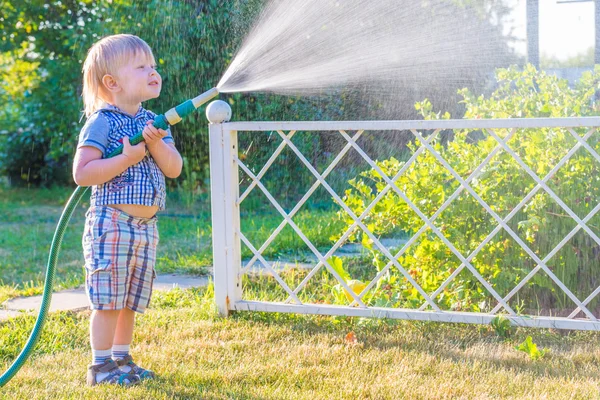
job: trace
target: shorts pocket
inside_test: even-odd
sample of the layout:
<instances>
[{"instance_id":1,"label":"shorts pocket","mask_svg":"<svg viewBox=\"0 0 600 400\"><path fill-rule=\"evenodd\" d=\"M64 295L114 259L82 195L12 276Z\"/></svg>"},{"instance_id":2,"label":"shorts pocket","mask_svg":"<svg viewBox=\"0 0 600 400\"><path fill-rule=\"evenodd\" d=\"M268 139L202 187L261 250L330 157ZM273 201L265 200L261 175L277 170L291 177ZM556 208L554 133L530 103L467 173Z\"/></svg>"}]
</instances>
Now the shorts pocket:
<instances>
[{"instance_id":1,"label":"shorts pocket","mask_svg":"<svg viewBox=\"0 0 600 400\"><path fill-rule=\"evenodd\" d=\"M93 259L90 264L86 264L86 268L87 272L86 277L87 282L88 296L92 304L97 305L104 305L112 302L112 271L110 270L111 262L109 259Z\"/></svg>"}]
</instances>

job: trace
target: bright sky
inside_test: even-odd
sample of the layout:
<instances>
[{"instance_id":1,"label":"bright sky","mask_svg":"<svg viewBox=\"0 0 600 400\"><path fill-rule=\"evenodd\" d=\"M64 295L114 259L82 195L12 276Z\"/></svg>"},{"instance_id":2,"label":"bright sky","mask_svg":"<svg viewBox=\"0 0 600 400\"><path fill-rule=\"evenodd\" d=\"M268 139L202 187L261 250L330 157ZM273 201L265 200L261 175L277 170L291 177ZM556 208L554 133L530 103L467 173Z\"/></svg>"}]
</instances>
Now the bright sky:
<instances>
[{"instance_id":1,"label":"bright sky","mask_svg":"<svg viewBox=\"0 0 600 400\"><path fill-rule=\"evenodd\" d=\"M585 52L595 45L595 29L594 6L593 1L578 3L560 3L556 0L539 0L540 6L539 14L540 32L540 54L544 54L561 59L566 59ZM514 10L513 14L515 33L517 37L525 39L526 35L526 0L513 0ZM524 43L517 47L522 54L526 54L526 44Z\"/></svg>"}]
</instances>

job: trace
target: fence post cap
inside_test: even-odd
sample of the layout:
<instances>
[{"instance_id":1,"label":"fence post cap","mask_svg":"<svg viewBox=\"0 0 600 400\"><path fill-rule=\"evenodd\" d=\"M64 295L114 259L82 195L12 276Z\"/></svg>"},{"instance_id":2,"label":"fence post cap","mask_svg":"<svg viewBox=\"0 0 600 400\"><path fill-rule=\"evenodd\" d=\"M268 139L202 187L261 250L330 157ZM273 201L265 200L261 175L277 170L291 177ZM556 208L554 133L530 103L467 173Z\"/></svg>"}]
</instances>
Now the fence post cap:
<instances>
[{"instance_id":1,"label":"fence post cap","mask_svg":"<svg viewBox=\"0 0 600 400\"><path fill-rule=\"evenodd\" d=\"M209 121L214 124L220 123L227 122L231 119L232 114L232 110L229 104L222 100L217 100L212 102L207 106L206 111L206 116Z\"/></svg>"}]
</instances>

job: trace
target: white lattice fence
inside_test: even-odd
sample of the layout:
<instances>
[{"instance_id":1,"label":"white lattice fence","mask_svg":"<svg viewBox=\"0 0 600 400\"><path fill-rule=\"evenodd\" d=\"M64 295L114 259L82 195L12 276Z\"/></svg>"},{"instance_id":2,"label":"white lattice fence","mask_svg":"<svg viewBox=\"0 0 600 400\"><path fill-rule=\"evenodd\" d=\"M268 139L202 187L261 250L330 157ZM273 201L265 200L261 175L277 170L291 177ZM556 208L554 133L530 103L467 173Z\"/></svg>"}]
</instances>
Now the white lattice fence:
<instances>
[{"instance_id":1,"label":"white lattice fence","mask_svg":"<svg viewBox=\"0 0 600 400\"><path fill-rule=\"evenodd\" d=\"M591 206L589 213L581 218L548 184L578 151L584 151L600 164L600 156L588 142L600 125L600 118L587 118L416 121L324 122L247 122L210 124L210 140L215 296L220 312L226 316L230 310L284 312L473 323L490 323L497 314L504 314L514 324L522 326L593 330L600 329L600 322L588 306L600 292L600 286L582 298L578 298L553 271L548 263L581 231L600 247L600 238L589 223L600 209L600 204ZM560 208L562 214L574 224L573 229L542 258L511 226L511 220L540 193L549 196ZM504 217L482 198L473 185L492 159L502 152L508 155L535 185ZM292 219L318 188L326 189L327 193L347 214L353 222L331 248L324 253L319 250ZM535 265L510 291L502 294L480 273L473 260L501 231L509 236ZM398 179L427 151L459 185L433 214L428 216L397 185ZM361 156L368 166L377 172L387 185L359 215L350 208L326 179L351 149ZM355 229L361 230L388 260L360 293L355 293L327 261L346 242ZM427 292L412 276L409 265L402 265L399 260L427 229L441 240L460 264L434 291ZM494 226L480 244L467 252L459 250L436 224L436 220L462 194L467 194L489 214ZM390 192L402 199L422 221L422 225L394 255L368 227L365 220L373 209ZM560 129L569 133L573 144L556 165L543 176L538 176L531 164L508 145L512 138L525 130L538 128ZM290 150L314 177L313 185L291 210L286 211L261 181L284 149ZM496 147L466 176L461 176L433 144L444 130L480 131L496 139ZM275 268L262 254L286 226L294 230L318 261L296 287L290 287ZM574 306L569 315L561 317L522 315L509 303L541 270ZM412 133L416 149L394 176L387 176L381 168L357 143L364 132L403 131ZM282 222L259 248L255 247L240 228L240 204L255 190L260 191L281 216ZM486 313L443 310L435 301L462 271L468 271L496 303ZM388 308L371 306L365 303L365 297L393 267L425 300L418 308ZM344 140L344 147L323 172L318 172L292 139L304 132L318 132L340 135ZM257 174L238 157L238 132L270 132L280 138L280 144ZM301 300L299 294L323 267L330 273L352 298L348 305L312 304ZM256 265L262 265L285 291L287 299L279 302L243 300L242 277ZM242 242L254 256L242 267L241 249ZM251 179L250 185L240 194L240 175ZM592 266L600 271L600 265Z\"/></svg>"}]
</instances>

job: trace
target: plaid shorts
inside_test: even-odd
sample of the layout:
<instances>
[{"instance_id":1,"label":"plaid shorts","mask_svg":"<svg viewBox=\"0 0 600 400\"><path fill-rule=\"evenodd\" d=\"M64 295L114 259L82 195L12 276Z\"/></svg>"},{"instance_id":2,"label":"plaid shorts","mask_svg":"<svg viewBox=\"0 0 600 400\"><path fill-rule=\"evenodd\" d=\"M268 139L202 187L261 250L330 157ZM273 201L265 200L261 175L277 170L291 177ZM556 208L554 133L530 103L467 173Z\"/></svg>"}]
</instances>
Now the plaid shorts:
<instances>
[{"instance_id":1,"label":"plaid shorts","mask_svg":"<svg viewBox=\"0 0 600 400\"><path fill-rule=\"evenodd\" d=\"M156 276L155 269L156 249L159 239L156 216L149 218L134 217L122 211L106 206L91 206L87 212L84 232L82 242L84 253L86 273L86 291L93 310L119 310L126 307L134 311L143 313L150 302L153 281Z\"/></svg>"}]
</instances>

